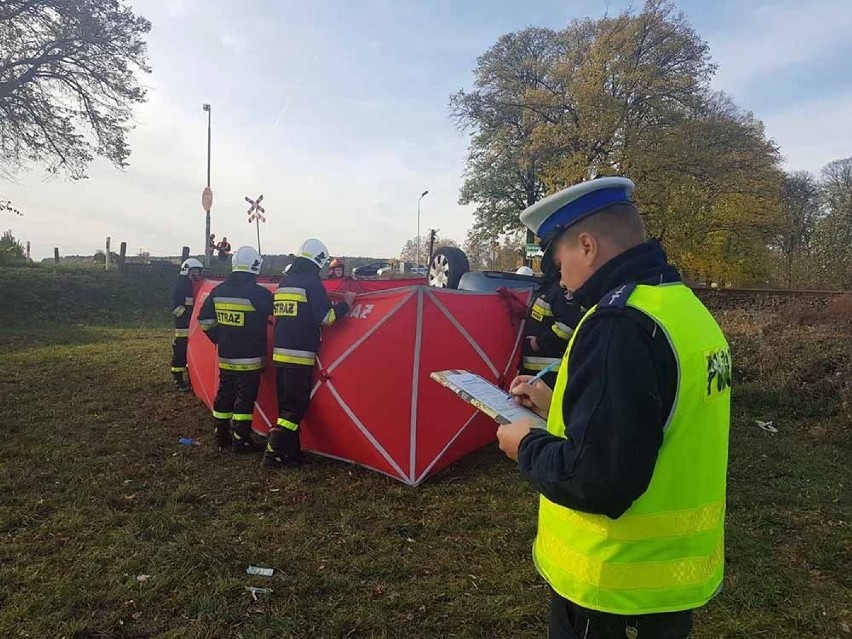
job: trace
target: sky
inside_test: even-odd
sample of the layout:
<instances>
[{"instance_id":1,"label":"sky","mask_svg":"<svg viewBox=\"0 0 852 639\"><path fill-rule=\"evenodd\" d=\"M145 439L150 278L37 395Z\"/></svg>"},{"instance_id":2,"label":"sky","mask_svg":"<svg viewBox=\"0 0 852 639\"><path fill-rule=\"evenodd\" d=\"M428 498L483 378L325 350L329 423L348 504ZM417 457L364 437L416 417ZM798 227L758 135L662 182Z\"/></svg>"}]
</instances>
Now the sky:
<instances>
[{"instance_id":1,"label":"sky","mask_svg":"<svg viewBox=\"0 0 852 639\"><path fill-rule=\"evenodd\" d=\"M176 255L184 244L203 252L204 215L199 199L206 180L207 103L212 104L212 231L236 246L256 243L255 226L247 223L245 196L264 195L267 222L260 227L263 253L291 253L308 237L322 238L334 255L397 256L405 241L417 235L417 200L422 191L421 233L436 227L441 235L462 242L472 222L472 208L457 204L469 138L448 118L448 95L471 86L476 59L502 34L530 26L560 28L575 18L617 13L629 3L615 0L541 0L531 3L502 0L355 0L130 0L134 9L154 24L148 40L151 74L142 78L149 100L136 109L129 167L122 172L103 160L94 162L85 181L69 182L32 170L0 185L0 199L11 199L25 216L0 220L20 239L31 241L33 259L48 257L57 245L63 254L92 254L110 235L114 251L125 240L130 254ZM788 169L818 172L829 160L852 156L852 6L848 0L680 0L677 4L707 43L718 69L712 84L765 122L767 134L780 145Z\"/></svg>"}]
</instances>

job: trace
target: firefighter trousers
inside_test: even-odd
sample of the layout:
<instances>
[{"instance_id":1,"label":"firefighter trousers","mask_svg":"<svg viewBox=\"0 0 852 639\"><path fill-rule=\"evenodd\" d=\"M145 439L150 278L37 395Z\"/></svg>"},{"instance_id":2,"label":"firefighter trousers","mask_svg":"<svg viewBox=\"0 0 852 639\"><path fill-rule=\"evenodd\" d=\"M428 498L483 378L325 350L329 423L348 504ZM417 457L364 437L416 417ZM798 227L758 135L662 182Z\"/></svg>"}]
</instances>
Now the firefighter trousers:
<instances>
[{"instance_id":1,"label":"firefighter trousers","mask_svg":"<svg viewBox=\"0 0 852 639\"><path fill-rule=\"evenodd\" d=\"M280 440L281 450L275 452L281 454L285 460L297 463L301 460L301 450L299 430L299 426L309 407L313 372L313 366L291 365L276 367L276 388L278 403L278 420L277 425L283 432L276 438L276 443Z\"/></svg>"},{"instance_id":2,"label":"firefighter trousers","mask_svg":"<svg viewBox=\"0 0 852 639\"><path fill-rule=\"evenodd\" d=\"M254 405L257 398L262 371L230 371L219 369L219 387L213 405L213 415L218 419L232 419L236 422L251 422L254 409Z\"/></svg>"}]
</instances>

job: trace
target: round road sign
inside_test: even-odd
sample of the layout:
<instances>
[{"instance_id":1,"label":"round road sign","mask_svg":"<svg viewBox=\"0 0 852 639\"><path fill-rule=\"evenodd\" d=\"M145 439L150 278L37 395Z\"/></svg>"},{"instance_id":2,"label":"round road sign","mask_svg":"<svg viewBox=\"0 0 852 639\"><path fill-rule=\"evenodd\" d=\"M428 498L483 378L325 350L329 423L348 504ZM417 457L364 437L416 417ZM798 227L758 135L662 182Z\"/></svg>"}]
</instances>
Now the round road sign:
<instances>
[{"instance_id":1,"label":"round road sign","mask_svg":"<svg viewBox=\"0 0 852 639\"><path fill-rule=\"evenodd\" d=\"M204 211L209 212L212 207L213 199L213 193L211 187L205 187L202 193L202 206Z\"/></svg>"}]
</instances>

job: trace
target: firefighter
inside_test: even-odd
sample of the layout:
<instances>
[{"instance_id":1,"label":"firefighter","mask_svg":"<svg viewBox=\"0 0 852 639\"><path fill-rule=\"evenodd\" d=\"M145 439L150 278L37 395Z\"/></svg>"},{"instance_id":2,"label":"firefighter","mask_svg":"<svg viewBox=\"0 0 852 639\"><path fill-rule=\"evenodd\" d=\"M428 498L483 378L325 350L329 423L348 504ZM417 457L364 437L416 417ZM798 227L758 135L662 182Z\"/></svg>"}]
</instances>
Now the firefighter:
<instances>
[{"instance_id":1,"label":"firefighter","mask_svg":"<svg viewBox=\"0 0 852 639\"><path fill-rule=\"evenodd\" d=\"M543 278L536 290L525 322L520 375L535 375L552 364L558 365L567 348L568 342L582 316L582 310L579 304L574 301L560 283L560 274L549 254L542 261ZM553 389L557 375L555 371L545 375L542 380Z\"/></svg>"},{"instance_id":2,"label":"firefighter","mask_svg":"<svg viewBox=\"0 0 852 639\"><path fill-rule=\"evenodd\" d=\"M340 279L344 278L345 274L345 265L343 261L339 258L334 258L329 265L329 274L328 279Z\"/></svg>"},{"instance_id":3,"label":"firefighter","mask_svg":"<svg viewBox=\"0 0 852 639\"><path fill-rule=\"evenodd\" d=\"M267 351L267 330L269 317L272 313L272 293L255 282L264 260L251 246L241 246L233 255L231 273L225 281L214 288L204 302L198 317L198 323L210 340L218 346L219 386L213 406L213 415L215 419L215 438L220 451L229 447L236 453L246 453L262 450L262 444L257 443L252 436L251 422Z\"/></svg>"},{"instance_id":4,"label":"firefighter","mask_svg":"<svg viewBox=\"0 0 852 639\"><path fill-rule=\"evenodd\" d=\"M174 317L174 327L175 331L172 349L171 371L173 376L176 389L181 392L189 392L190 386L187 365L187 348L190 322L194 305L194 290L193 283L200 279L203 268L202 263L198 259L190 258L182 263L177 281L172 292L171 305L171 311ZM188 380L183 380L186 372Z\"/></svg>"},{"instance_id":5,"label":"firefighter","mask_svg":"<svg viewBox=\"0 0 852 639\"><path fill-rule=\"evenodd\" d=\"M276 368L276 386L278 402L278 423L271 429L262 466L269 468L287 468L298 467L301 461L299 426L309 407L313 369L321 339L321 327L330 325L347 314L356 294L350 292L344 293L344 301L332 305L318 275L328 259L329 251L323 243L315 239L308 239L302 245L293 263L282 280L274 295L274 311L275 319L273 362Z\"/></svg>"}]
</instances>

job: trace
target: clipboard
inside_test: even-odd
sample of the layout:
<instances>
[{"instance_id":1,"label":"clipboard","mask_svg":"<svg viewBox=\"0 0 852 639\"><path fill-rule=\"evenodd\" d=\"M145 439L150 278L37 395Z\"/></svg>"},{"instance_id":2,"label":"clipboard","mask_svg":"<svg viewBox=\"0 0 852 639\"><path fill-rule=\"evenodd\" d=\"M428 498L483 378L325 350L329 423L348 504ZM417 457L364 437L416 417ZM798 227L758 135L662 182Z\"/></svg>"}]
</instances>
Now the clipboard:
<instances>
[{"instance_id":1,"label":"clipboard","mask_svg":"<svg viewBox=\"0 0 852 639\"><path fill-rule=\"evenodd\" d=\"M430 373L430 378L452 391L462 399L490 417L499 424L506 424L528 419L533 421L534 427L546 429L546 421L538 415L525 407L517 405L512 399L510 394L479 375L463 370L444 370Z\"/></svg>"}]
</instances>

